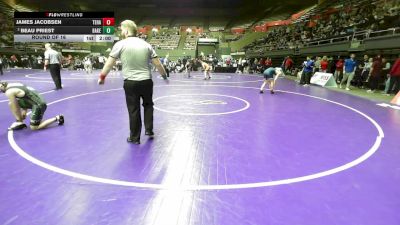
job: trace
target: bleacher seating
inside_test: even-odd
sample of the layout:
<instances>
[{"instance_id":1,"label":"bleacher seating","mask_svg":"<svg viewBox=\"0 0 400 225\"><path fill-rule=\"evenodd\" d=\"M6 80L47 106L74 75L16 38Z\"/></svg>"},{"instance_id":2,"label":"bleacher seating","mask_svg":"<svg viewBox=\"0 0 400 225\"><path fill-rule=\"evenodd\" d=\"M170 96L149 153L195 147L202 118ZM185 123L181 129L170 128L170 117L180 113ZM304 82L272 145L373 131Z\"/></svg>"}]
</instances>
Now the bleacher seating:
<instances>
[{"instance_id":1,"label":"bleacher seating","mask_svg":"<svg viewBox=\"0 0 400 225\"><path fill-rule=\"evenodd\" d=\"M282 26L274 28L270 28L264 38L255 41L251 44L245 47L248 52L257 53L273 50L290 49L303 48L311 43L334 38L340 40L351 40L359 31L365 31L366 35L358 36L357 40L368 37L368 33L373 31L389 29L398 26L399 13L400 9L395 0L384 1L378 0L369 1L365 0L360 1L354 0L341 0L333 2L327 1L309 11L304 15L289 26Z\"/></svg>"},{"instance_id":2,"label":"bleacher seating","mask_svg":"<svg viewBox=\"0 0 400 225\"><path fill-rule=\"evenodd\" d=\"M4 2L0 0L0 32L0 47L2 47L11 46L13 42L13 31L14 27L13 22L13 17L14 9L9 6Z\"/></svg>"},{"instance_id":3,"label":"bleacher seating","mask_svg":"<svg viewBox=\"0 0 400 225\"><path fill-rule=\"evenodd\" d=\"M197 41L197 37L194 35L188 35L186 38L186 39L183 49L186 50L194 50L196 49Z\"/></svg>"},{"instance_id":4,"label":"bleacher seating","mask_svg":"<svg viewBox=\"0 0 400 225\"><path fill-rule=\"evenodd\" d=\"M149 43L157 49L167 49L171 50L173 49L177 49L181 36L182 35L172 34L167 34L163 35L159 35L153 36Z\"/></svg>"}]
</instances>

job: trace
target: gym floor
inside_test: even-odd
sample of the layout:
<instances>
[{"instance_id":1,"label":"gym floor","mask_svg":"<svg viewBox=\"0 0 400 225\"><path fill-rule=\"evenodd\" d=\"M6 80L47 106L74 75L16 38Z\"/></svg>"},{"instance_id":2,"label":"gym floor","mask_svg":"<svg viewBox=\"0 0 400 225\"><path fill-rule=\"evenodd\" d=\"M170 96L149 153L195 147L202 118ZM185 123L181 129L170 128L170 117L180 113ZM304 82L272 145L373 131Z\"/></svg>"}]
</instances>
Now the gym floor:
<instances>
[{"instance_id":1,"label":"gym floor","mask_svg":"<svg viewBox=\"0 0 400 225\"><path fill-rule=\"evenodd\" d=\"M204 81L201 73L192 73L192 79L180 74L172 74L168 83L153 73L155 110L154 115L155 138L151 140L142 133L140 146L125 142L129 132L128 119L121 76L117 71L107 77L105 86L97 85L98 70L91 75L81 71L62 71L63 89L56 92L49 73L39 70L13 69L0 78L9 82L20 81L38 90L48 102L45 119L61 113L65 115L65 124L38 131L27 129L11 132L6 129L14 120L8 107L6 96L0 94L0 224L144 224L218 225L222 224L327 225L333 224L344 225L400 225L400 110L378 106L379 102L316 86L303 87L286 78L278 79L276 94L272 95L267 91L263 94L258 94L263 77L256 75L214 74L211 80Z\"/></svg>"}]
</instances>

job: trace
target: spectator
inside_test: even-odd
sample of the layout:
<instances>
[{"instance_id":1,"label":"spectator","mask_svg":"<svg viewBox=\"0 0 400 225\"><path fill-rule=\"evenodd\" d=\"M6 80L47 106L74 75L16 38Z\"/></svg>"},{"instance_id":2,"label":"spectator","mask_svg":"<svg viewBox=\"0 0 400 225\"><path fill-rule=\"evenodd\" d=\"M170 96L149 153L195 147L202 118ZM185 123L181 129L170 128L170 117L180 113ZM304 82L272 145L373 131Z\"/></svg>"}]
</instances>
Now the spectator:
<instances>
[{"instance_id":1,"label":"spectator","mask_svg":"<svg viewBox=\"0 0 400 225\"><path fill-rule=\"evenodd\" d=\"M98 57L99 67L99 68L103 68L104 66L104 64L106 60L105 56L101 55Z\"/></svg>"},{"instance_id":2,"label":"spectator","mask_svg":"<svg viewBox=\"0 0 400 225\"><path fill-rule=\"evenodd\" d=\"M336 69L336 63L334 59L332 58L334 57L330 57L328 60L328 73L334 74Z\"/></svg>"},{"instance_id":3,"label":"spectator","mask_svg":"<svg viewBox=\"0 0 400 225\"><path fill-rule=\"evenodd\" d=\"M382 93L382 94L386 94L388 91L389 86L390 82L390 73L389 75L391 65L390 62L387 61L386 58L382 58L383 67L382 71L383 79L386 80L385 85L385 89Z\"/></svg>"},{"instance_id":4,"label":"spectator","mask_svg":"<svg viewBox=\"0 0 400 225\"><path fill-rule=\"evenodd\" d=\"M320 71L324 73L326 73L327 72L329 63L328 60L327 56L323 56L322 60L320 62Z\"/></svg>"},{"instance_id":5,"label":"spectator","mask_svg":"<svg viewBox=\"0 0 400 225\"><path fill-rule=\"evenodd\" d=\"M83 64L80 58L77 56L74 61L74 68L79 71L82 70L83 70L84 66L83 68Z\"/></svg>"},{"instance_id":6,"label":"spectator","mask_svg":"<svg viewBox=\"0 0 400 225\"><path fill-rule=\"evenodd\" d=\"M321 57L316 57L314 68L314 72L319 72L321 69Z\"/></svg>"},{"instance_id":7,"label":"spectator","mask_svg":"<svg viewBox=\"0 0 400 225\"><path fill-rule=\"evenodd\" d=\"M308 86L310 84L310 80L313 72L314 66L314 61L308 56L306 61L303 64L303 72L301 76L300 84L306 86Z\"/></svg>"},{"instance_id":8,"label":"spectator","mask_svg":"<svg viewBox=\"0 0 400 225\"><path fill-rule=\"evenodd\" d=\"M374 93L376 89L378 89L379 82L382 72L383 64L380 55L378 55L374 61L371 68L369 78L369 83L370 89L366 91L369 93Z\"/></svg>"},{"instance_id":9,"label":"spectator","mask_svg":"<svg viewBox=\"0 0 400 225\"><path fill-rule=\"evenodd\" d=\"M267 57L264 63L264 64L261 65L267 68L272 67L272 59L269 57Z\"/></svg>"},{"instance_id":10,"label":"spectator","mask_svg":"<svg viewBox=\"0 0 400 225\"><path fill-rule=\"evenodd\" d=\"M348 92L350 89L350 85L355 73L357 63L355 60L355 55L353 52L350 56L350 58L346 59L344 63L344 75L339 87L340 88L342 88L342 86L347 80L346 89Z\"/></svg>"},{"instance_id":11,"label":"spectator","mask_svg":"<svg viewBox=\"0 0 400 225\"><path fill-rule=\"evenodd\" d=\"M339 83L343 77L343 71L344 63L343 59L340 58L337 62L336 64L336 68L334 76L337 83Z\"/></svg>"},{"instance_id":12,"label":"spectator","mask_svg":"<svg viewBox=\"0 0 400 225\"><path fill-rule=\"evenodd\" d=\"M367 62L364 63L363 70L361 72L361 79L363 83L361 87L362 88L364 88L364 81L365 83L369 76L369 75L373 62L373 58L369 58Z\"/></svg>"},{"instance_id":13,"label":"spectator","mask_svg":"<svg viewBox=\"0 0 400 225\"><path fill-rule=\"evenodd\" d=\"M357 87L362 87L364 82L366 78L365 73L365 71L363 75L363 72L366 65L368 66L368 62L369 60L368 55L364 55L363 60L358 66L356 70L354 81L354 85ZM369 72L369 69L368 70Z\"/></svg>"},{"instance_id":14,"label":"spectator","mask_svg":"<svg viewBox=\"0 0 400 225\"><path fill-rule=\"evenodd\" d=\"M390 94L393 93L395 94L399 92L400 90L400 55L395 62L389 74L390 74L390 82L389 87L387 90L386 94ZM391 91L394 90L394 92Z\"/></svg>"},{"instance_id":15,"label":"spectator","mask_svg":"<svg viewBox=\"0 0 400 225\"><path fill-rule=\"evenodd\" d=\"M292 59L291 60L290 56L287 56L284 61L283 63L284 73L286 73L292 69L294 63Z\"/></svg>"},{"instance_id":16,"label":"spectator","mask_svg":"<svg viewBox=\"0 0 400 225\"><path fill-rule=\"evenodd\" d=\"M15 54L13 54L10 58L11 63L11 67L14 68L16 68L19 61L18 60Z\"/></svg>"},{"instance_id":17,"label":"spectator","mask_svg":"<svg viewBox=\"0 0 400 225\"><path fill-rule=\"evenodd\" d=\"M337 36L344 36L344 40L348 40L355 31L360 30L376 30L380 29L384 30L398 26L399 22L399 8L397 0L389 0L385 1L374 1L372 4L364 2L361 4L354 4L354 1L351 1L339 4L333 0L331 7L326 8L335 8L338 12L332 13L324 11L318 12L319 15L323 15L320 19L312 18L317 15L311 14L310 19L292 24L294 25L277 27L269 30L266 36L260 40L257 40L246 47L246 49L256 52L260 52L272 50L287 49L295 49L302 46L306 43L312 41L325 39ZM354 37L355 39L369 37L367 32L364 37ZM320 68L316 61L316 71Z\"/></svg>"}]
</instances>

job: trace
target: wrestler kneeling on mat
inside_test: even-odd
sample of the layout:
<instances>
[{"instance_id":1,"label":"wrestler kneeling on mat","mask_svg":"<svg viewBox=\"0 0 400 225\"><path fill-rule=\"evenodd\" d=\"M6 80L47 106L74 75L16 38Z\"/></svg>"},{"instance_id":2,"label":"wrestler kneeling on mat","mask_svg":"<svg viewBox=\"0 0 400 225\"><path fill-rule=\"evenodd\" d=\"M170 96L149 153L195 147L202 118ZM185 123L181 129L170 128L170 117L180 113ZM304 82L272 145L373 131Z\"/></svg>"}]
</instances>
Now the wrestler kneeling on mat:
<instances>
[{"instance_id":1,"label":"wrestler kneeling on mat","mask_svg":"<svg viewBox=\"0 0 400 225\"><path fill-rule=\"evenodd\" d=\"M32 88L25 85L21 83L16 83L0 82L0 91L6 94L9 100L10 109L16 120L7 130L16 130L23 129L27 127L23 121L26 119L27 111L29 109L31 109L30 122L30 128L33 130L37 130L45 128L53 123L58 122L58 125L63 125L64 121L64 115L58 115L55 117L42 121L43 116L45 111L46 111L47 105L43 98Z\"/></svg>"},{"instance_id":2,"label":"wrestler kneeling on mat","mask_svg":"<svg viewBox=\"0 0 400 225\"><path fill-rule=\"evenodd\" d=\"M273 94L274 94L274 89L276 82L277 78L282 75L283 75L283 72L281 68L277 67L278 68L271 67L269 68L268 68L263 72L264 76L264 81L260 89L260 93L264 93L264 91L263 91L266 85L269 84L270 93Z\"/></svg>"}]
</instances>

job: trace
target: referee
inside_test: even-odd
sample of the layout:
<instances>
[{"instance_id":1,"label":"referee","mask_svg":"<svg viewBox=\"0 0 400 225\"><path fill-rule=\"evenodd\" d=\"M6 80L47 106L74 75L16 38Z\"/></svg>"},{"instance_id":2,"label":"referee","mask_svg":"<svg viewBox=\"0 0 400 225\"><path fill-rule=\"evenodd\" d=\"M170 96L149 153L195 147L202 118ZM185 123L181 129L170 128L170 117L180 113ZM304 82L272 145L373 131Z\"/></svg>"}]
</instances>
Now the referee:
<instances>
[{"instance_id":1,"label":"referee","mask_svg":"<svg viewBox=\"0 0 400 225\"><path fill-rule=\"evenodd\" d=\"M45 52L45 59L44 70L46 70L48 66L51 75L56 87L55 90L59 90L62 89L61 78L60 72L61 66L62 58L61 54L51 48L51 44L46 42L45 47L46 51Z\"/></svg>"},{"instance_id":2,"label":"referee","mask_svg":"<svg viewBox=\"0 0 400 225\"><path fill-rule=\"evenodd\" d=\"M155 66L161 75L166 79L166 72L156 53L150 44L136 36L137 32L137 26L132 20L126 20L121 23L121 36L122 40L116 43L113 47L99 77L98 84L104 84L106 76L110 71L115 63L116 59L120 59L122 64L122 71L124 82L124 89L129 116L130 130L130 135L127 139L128 142L136 144L140 144L140 139L142 123L140 110L140 100L142 99L144 111L144 116L145 134L152 138L154 137L153 128L153 105L154 105L152 97L153 93L153 83L151 73L150 60Z\"/></svg>"}]
</instances>

